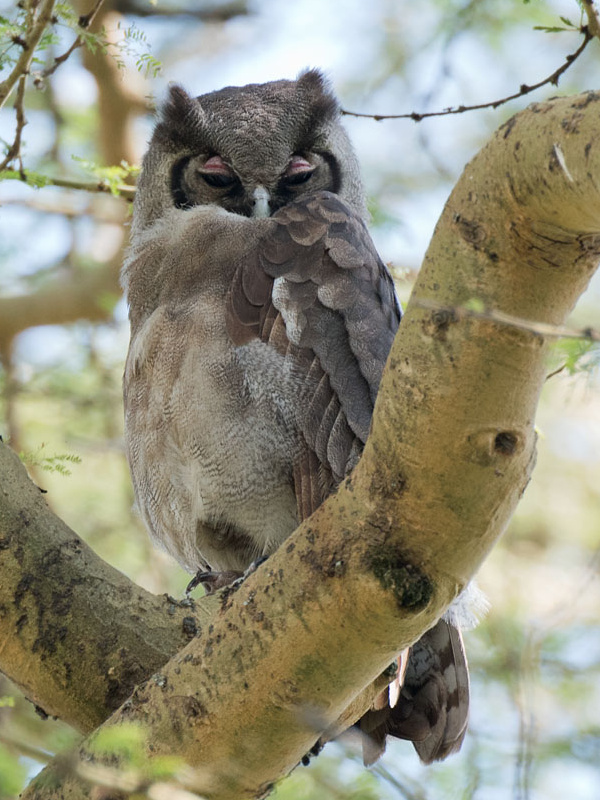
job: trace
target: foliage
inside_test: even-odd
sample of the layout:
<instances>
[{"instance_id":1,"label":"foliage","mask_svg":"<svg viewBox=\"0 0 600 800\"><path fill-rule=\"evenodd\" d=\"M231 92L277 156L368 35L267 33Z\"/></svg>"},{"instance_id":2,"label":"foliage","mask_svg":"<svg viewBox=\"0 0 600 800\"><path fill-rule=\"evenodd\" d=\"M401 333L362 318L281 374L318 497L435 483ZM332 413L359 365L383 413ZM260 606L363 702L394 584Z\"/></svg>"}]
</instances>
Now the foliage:
<instances>
[{"instance_id":1,"label":"foliage","mask_svg":"<svg viewBox=\"0 0 600 800\"><path fill-rule=\"evenodd\" d=\"M79 157L72 156L73 160L79 163L82 168L96 177L100 183L104 183L113 196L120 196L123 184L130 178L135 178L139 173L139 167L130 165L123 159L119 165L103 166Z\"/></svg>"},{"instance_id":2,"label":"foliage","mask_svg":"<svg viewBox=\"0 0 600 800\"><path fill-rule=\"evenodd\" d=\"M67 468L66 463L73 464L80 464L82 459L78 456L73 454L55 454L51 456L42 454L46 444L42 443L35 452L21 452L19 455L22 461L27 465L31 467L38 467L47 472L54 472L66 477L72 475L71 471Z\"/></svg>"}]
</instances>

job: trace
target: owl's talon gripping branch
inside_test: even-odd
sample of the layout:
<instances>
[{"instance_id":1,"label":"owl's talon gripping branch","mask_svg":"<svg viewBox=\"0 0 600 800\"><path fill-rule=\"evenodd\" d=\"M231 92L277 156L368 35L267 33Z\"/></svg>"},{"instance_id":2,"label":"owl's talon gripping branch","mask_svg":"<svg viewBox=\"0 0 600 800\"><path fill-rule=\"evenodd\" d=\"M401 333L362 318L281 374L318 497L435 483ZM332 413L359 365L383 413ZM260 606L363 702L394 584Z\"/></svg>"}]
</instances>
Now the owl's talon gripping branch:
<instances>
[{"instance_id":1,"label":"owl's talon gripping branch","mask_svg":"<svg viewBox=\"0 0 600 800\"><path fill-rule=\"evenodd\" d=\"M202 585L205 590L206 594L212 594L220 589L237 583L241 583L247 576L251 574L263 563L267 560L268 556L262 556L251 563L250 565L244 572L231 570L227 571L207 571L199 570L187 586L185 592L186 596L190 594L197 586Z\"/></svg>"},{"instance_id":2,"label":"owl's talon gripping branch","mask_svg":"<svg viewBox=\"0 0 600 800\"><path fill-rule=\"evenodd\" d=\"M206 594L212 594L218 590L227 586L243 576L243 573L238 571L198 571L188 584L185 591L186 596L190 594L197 586L202 585Z\"/></svg>"}]
</instances>

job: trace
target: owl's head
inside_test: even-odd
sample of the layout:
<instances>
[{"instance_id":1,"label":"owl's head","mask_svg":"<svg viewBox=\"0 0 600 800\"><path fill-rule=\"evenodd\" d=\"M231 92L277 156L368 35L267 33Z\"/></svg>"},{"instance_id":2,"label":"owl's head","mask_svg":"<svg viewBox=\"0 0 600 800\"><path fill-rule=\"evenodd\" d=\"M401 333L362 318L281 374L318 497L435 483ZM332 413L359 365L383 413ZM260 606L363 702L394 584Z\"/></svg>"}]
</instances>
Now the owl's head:
<instances>
[{"instance_id":1,"label":"owl's head","mask_svg":"<svg viewBox=\"0 0 600 800\"><path fill-rule=\"evenodd\" d=\"M340 122L339 104L322 74L315 69L301 74L296 81L285 80L239 87L228 87L193 99L179 86L172 87L144 159L135 205L135 229L140 230L162 217L168 208L185 209L200 205L216 204L230 212L247 216L268 216L283 206L301 197L323 190L337 194L361 216L367 215L356 155Z\"/></svg>"}]
</instances>

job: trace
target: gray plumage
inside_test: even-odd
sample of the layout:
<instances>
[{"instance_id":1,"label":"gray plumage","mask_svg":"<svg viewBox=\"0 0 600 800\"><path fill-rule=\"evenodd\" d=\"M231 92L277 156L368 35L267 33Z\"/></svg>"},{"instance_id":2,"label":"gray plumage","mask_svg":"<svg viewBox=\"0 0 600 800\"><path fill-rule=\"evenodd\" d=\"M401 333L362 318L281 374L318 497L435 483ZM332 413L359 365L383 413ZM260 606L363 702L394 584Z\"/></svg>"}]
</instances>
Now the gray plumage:
<instances>
[{"instance_id":1,"label":"gray plumage","mask_svg":"<svg viewBox=\"0 0 600 800\"><path fill-rule=\"evenodd\" d=\"M131 339L124 377L126 447L138 506L151 536L191 572L232 573L243 571L258 557L270 555L355 466L366 440L380 377L401 317L391 278L377 254L365 224L366 209L357 160L339 120L339 105L319 71L307 71L296 80L228 88L192 99L179 87L172 87L145 158L136 196L131 244L122 277L130 309ZM422 759L429 762L459 748L465 733L468 707L468 674L459 629L443 619L413 649L398 705L373 712L362 721L370 742L366 760L373 760L384 747L386 733L413 740Z\"/></svg>"}]
</instances>

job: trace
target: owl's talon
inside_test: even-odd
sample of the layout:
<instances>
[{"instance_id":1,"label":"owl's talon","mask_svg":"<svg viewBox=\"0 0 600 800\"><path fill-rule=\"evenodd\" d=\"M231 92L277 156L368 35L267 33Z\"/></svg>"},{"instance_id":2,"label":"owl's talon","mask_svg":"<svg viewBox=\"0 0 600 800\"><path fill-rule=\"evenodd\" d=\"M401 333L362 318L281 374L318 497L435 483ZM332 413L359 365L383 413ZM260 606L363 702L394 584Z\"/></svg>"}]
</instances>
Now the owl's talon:
<instances>
[{"instance_id":1,"label":"owl's talon","mask_svg":"<svg viewBox=\"0 0 600 800\"><path fill-rule=\"evenodd\" d=\"M242 576L244 579L257 570L259 566L267 560L269 556L263 555L252 562L247 568L244 572Z\"/></svg>"},{"instance_id":2,"label":"owl's talon","mask_svg":"<svg viewBox=\"0 0 600 800\"><path fill-rule=\"evenodd\" d=\"M223 571L219 572L213 571L198 571L186 587L185 594L189 595L198 585L202 585L207 595L212 594L216 591L231 584L242 576L242 573L237 571Z\"/></svg>"}]
</instances>

